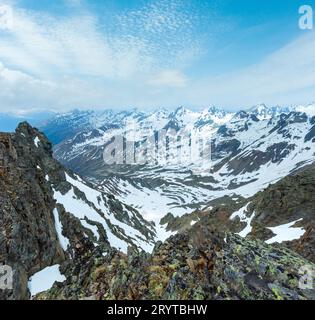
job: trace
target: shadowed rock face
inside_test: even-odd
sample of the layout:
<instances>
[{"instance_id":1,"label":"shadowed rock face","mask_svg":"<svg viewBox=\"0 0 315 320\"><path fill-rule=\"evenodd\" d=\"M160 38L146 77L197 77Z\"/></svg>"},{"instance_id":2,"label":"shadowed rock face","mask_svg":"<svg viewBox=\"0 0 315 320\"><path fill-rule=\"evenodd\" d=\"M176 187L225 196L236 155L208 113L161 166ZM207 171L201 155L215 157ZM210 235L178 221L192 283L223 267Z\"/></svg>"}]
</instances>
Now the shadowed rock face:
<instances>
[{"instance_id":1,"label":"shadowed rock face","mask_svg":"<svg viewBox=\"0 0 315 320\"><path fill-rule=\"evenodd\" d=\"M147 246L154 244L154 229L152 224L144 220L136 210L119 202L110 194L105 193L93 188L79 177L65 170L52 156L52 148L50 143L44 135L26 123L21 123L15 133L9 134L0 133L0 264L4 264L13 268L13 290L0 291L0 299L27 299L31 297L28 288L28 279L36 273L49 266L60 264L62 269L74 256L80 255L83 249L97 247L98 252L104 253L113 246L117 247L121 245L137 248L142 245ZM62 235L58 234L55 218L57 212L60 223ZM65 237L68 244L61 246L61 237ZM57 192L61 200L56 199ZM72 203L65 208L67 202Z\"/></svg>"},{"instance_id":2,"label":"shadowed rock face","mask_svg":"<svg viewBox=\"0 0 315 320\"><path fill-rule=\"evenodd\" d=\"M27 282L29 277L47 266L61 262L66 258L60 246L56 232L52 213L55 206L51 189L37 165L40 161L45 162L46 157L41 153L51 154L51 146L47 139L25 123L23 123L17 129L15 134L0 134L0 264L5 264L13 267L14 272L13 291L0 291L0 298L21 299L28 298ZM36 136L40 137L42 148L38 149L34 141Z\"/></svg>"}]
</instances>

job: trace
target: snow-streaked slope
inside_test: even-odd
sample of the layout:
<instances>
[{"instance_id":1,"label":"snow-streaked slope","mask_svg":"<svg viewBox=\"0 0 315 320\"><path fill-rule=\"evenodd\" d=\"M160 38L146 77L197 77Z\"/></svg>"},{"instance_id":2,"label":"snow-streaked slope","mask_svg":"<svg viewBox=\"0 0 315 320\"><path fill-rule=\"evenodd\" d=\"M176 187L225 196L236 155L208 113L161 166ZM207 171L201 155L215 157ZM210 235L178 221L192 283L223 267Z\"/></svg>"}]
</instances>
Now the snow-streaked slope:
<instances>
[{"instance_id":1,"label":"snow-streaked slope","mask_svg":"<svg viewBox=\"0 0 315 320\"><path fill-rule=\"evenodd\" d=\"M169 112L164 109L159 109L153 112L145 113L140 113L136 111L114 113L113 111L104 112L86 111L79 118L78 110L73 114L69 114L59 115L60 118L52 119L50 125L46 125L41 128L45 132L50 132L53 125L56 131L61 120L62 128L66 127L69 128L66 132L74 132L71 138L67 135L60 145L56 146L55 153L60 161L69 161L78 157L89 148L94 147L102 147L111 137L126 134L137 141L139 141L165 128L174 127L185 130L189 132L198 129L205 133L211 133L221 125L230 120L233 114L213 107L199 112L192 111L186 108L182 107L173 112ZM84 118L84 125L81 124ZM78 117L80 121L75 121ZM81 130L77 129L81 126Z\"/></svg>"},{"instance_id":2,"label":"snow-streaked slope","mask_svg":"<svg viewBox=\"0 0 315 320\"><path fill-rule=\"evenodd\" d=\"M232 114L213 107L198 113L181 107L169 115L165 110L147 115L128 114L134 121L131 126L123 126L115 128L98 129L97 132L76 136L56 147L55 155L62 163L81 174L100 187L102 191L106 191L116 195L117 199L136 208L144 218L155 222L158 238L164 239L168 235L158 222L164 216L169 213L179 216L197 209L201 209L210 201L227 195L232 197L240 195L247 198L294 171L315 161L314 132L314 119L305 113L291 112L297 107L275 107L269 108L261 104L248 112L242 111ZM162 128L169 128L183 131L187 133L200 132L206 141L206 148L211 148L211 161L205 163L191 162L187 161L183 163L170 162L158 165L112 167L104 165L102 157L103 147L113 136L127 131L139 141ZM169 153L174 154L188 142L183 139L169 148Z\"/></svg>"},{"instance_id":3,"label":"snow-streaked slope","mask_svg":"<svg viewBox=\"0 0 315 320\"><path fill-rule=\"evenodd\" d=\"M240 232L238 233L237 234L242 237L246 237L252 230L252 228L251 223L255 215L255 212L254 212L249 216L247 216L247 209L249 204L246 205L235 212L230 216L230 220L232 220L238 218L239 218L241 222L246 224L245 228Z\"/></svg>"},{"instance_id":4,"label":"snow-streaked slope","mask_svg":"<svg viewBox=\"0 0 315 320\"><path fill-rule=\"evenodd\" d=\"M57 208L55 208L53 212L54 214L55 226L59 241L64 251L66 251L67 250L69 245L70 245L69 239L63 235L62 230L63 232L63 227L61 222Z\"/></svg>"},{"instance_id":5,"label":"snow-streaked slope","mask_svg":"<svg viewBox=\"0 0 315 320\"><path fill-rule=\"evenodd\" d=\"M94 243L97 245L101 237L100 233L105 231L108 242L113 247L119 249L124 252L127 252L128 245L133 244L146 251L151 251L154 244L154 227L148 223L133 209L125 205L117 199L110 199L107 194L91 187L85 183L80 177L76 176L72 177L66 173L66 179L71 187L66 193L54 189L54 197L57 203L63 206L66 211L80 220L83 227L90 230L95 235ZM62 245L64 248L66 244L61 232L61 227L58 222L56 213L56 228ZM143 227L144 233L140 232ZM149 234L148 238L144 235Z\"/></svg>"}]
</instances>

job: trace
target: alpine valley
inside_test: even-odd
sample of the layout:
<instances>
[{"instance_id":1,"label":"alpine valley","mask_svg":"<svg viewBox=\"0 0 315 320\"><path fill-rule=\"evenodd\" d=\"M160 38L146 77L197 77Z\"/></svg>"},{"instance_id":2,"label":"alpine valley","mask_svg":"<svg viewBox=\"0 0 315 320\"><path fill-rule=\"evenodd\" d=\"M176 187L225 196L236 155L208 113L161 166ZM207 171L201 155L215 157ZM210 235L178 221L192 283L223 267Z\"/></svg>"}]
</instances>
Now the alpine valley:
<instances>
[{"instance_id":1,"label":"alpine valley","mask_svg":"<svg viewBox=\"0 0 315 320\"><path fill-rule=\"evenodd\" d=\"M315 103L304 106L287 107L259 105L246 111L229 112L214 106L197 112L181 107L171 112L164 109L152 111L82 111L78 110L61 114L54 114L35 128L26 122L21 122L13 133L0 133L0 262L13 268L13 289L0 290L0 299L59 299L70 300L137 299L199 299L203 300L254 299L302 300L315 298L314 285L302 280L315 277ZM180 132L187 137L196 134L203 136L206 149L211 156L208 162L176 162L109 165L103 159L104 149L115 136L132 135L137 145L145 143L162 130ZM182 139L168 146L167 152L174 155L190 141Z\"/></svg>"}]
</instances>

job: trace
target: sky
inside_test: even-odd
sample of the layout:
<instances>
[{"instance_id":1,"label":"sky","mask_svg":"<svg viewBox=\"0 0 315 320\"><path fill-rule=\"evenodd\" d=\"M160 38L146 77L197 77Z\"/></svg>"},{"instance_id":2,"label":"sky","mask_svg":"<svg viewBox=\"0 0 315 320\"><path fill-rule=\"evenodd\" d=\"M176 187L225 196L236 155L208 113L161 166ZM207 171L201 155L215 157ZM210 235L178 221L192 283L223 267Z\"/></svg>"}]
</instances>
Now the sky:
<instances>
[{"instance_id":1,"label":"sky","mask_svg":"<svg viewBox=\"0 0 315 320\"><path fill-rule=\"evenodd\" d=\"M298 23L301 16L298 9L303 5L308 5L315 9L315 0L101 0L0 0L0 112L12 111L21 113L45 110L65 111L76 108L88 109L167 108L182 106L201 108L214 105L233 110L263 103L270 105L283 105L306 104L315 100L315 30L301 30Z\"/></svg>"}]
</instances>

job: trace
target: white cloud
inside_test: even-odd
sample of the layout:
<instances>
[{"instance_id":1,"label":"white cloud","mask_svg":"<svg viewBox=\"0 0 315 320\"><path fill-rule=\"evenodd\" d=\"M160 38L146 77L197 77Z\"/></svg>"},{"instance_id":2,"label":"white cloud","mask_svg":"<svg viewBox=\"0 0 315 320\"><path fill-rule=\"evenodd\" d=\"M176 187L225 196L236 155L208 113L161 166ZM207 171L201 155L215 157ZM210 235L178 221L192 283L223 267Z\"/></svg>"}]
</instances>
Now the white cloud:
<instances>
[{"instance_id":1,"label":"white cloud","mask_svg":"<svg viewBox=\"0 0 315 320\"><path fill-rule=\"evenodd\" d=\"M310 32L302 35L279 50L276 51L259 63L244 68L232 73L223 74L216 77L208 77L196 82L189 92L185 96L189 102L196 104L205 103L211 103L234 107L250 106L262 102L270 104L289 104L306 103L314 100L315 90L315 32Z\"/></svg>"},{"instance_id":2,"label":"white cloud","mask_svg":"<svg viewBox=\"0 0 315 320\"><path fill-rule=\"evenodd\" d=\"M17 12L15 15L15 21L14 26L8 36L0 40L0 57L9 64L40 77L47 77L51 78L59 76L60 74L78 76L98 76L106 78L114 78L121 75L124 76L124 72L130 73L130 66L126 62L125 57L129 52L131 57L137 48L131 42L125 43L125 47L117 47L115 41L109 43L102 34L97 31L97 25L93 16L82 16L60 21L49 18L44 16L39 18L27 14L23 12ZM139 61L129 60L130 65L137 63Z\"/></svg>"},{"instance_id":3,"label":"white cloud","mask_svg":"<svg viewBox=\"0 0 315 320\"><path fill-rule=\"evenodd\" d=\"M3 30L9 30L12 28L13 20L13 14L11 6L10 6L6 4L1 4L0 2L0 31Z\"/></svg>"},{"instance_id":4,"label":"white cloud","mask_svg":"<svg viewBox=\"0 0 315 320\"><path fill-rule=\"evenodd\" d=\"M305 32L298 38L258 63L234 72L212 77L199 78L193 76L190 68L193 61L199 58L203 50L194 29L199 22L197 14L181 1L158 0L138 10L125 12L112 18L109 24L105 26L101 24L97 17L84 8L84 1L68 0L68 5L80 6L80 12L74 10L72 16L54 17L47 14L22 10L12 2L14 20L11 30L0 31L0 110L41 108L70 109L76 107L121 107L136 106L140 107L189 105L198 106L213 104L228 106L249 106L260 102L288 104L313 101L315 89L315 32Z\"/></svg>"},{"instance_id":5,"label":"white cloud","mask_svg":"<svg viewBox=\"0 0 315 320\"><path fill-rule=\"evenodd\" d=\"M150 80L150 84L154 86L169 87L174 87L178 88L186 86L188 81L187 77L181 72L177 70L164 70L160 72L155 76L155 77Z\"/></svg>"},{"instance_id":6,"label":"white cloud","mask_svg":"<svg viewBox=\"0 0 315 320\"><path fill-rule=\"evenodd\" d=\"M25 11L12 2L12 9L14 16L12 28L0 33L0 62L5 70L1 74L0 109L41 107L68 108L90 106L118 106L134 104L148 104L151 97L156 95L155 89L151 91L152 86L183 87L187 80L180 70L169 69L169 65L185 64L177 58L183 49L183 56L193 49L196 54L198 46L189 32L191 23L186 12L177 11L178 2L160 0L140 10L114 17L115 29L110 31L110 27L104 28L96 16L85 10L82 1L65 1L69 5L82 6L79 13L75 11L72 16L54 17L43 12ZM147 88L147 97L139 98L139 93L143 94L143 87ZM182 43L183 37L186 37L185 52ZM164 56L163 50L167 50L168 60ZM186 28L185 33L181 32L182 27Z\"/></svg>"}]
</instances>

